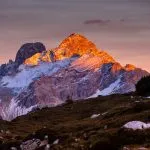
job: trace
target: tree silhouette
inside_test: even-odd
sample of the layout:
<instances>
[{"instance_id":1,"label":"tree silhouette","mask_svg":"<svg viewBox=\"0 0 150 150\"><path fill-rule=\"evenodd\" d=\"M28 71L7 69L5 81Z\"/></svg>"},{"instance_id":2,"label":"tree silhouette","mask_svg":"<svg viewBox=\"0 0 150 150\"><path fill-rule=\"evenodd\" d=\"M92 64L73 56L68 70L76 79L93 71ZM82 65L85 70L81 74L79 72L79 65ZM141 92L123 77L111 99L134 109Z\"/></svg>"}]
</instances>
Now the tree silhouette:
<instances>
[{"instance_id":1,"label":"tree silhouette","mask_svg":"<svg viewBox=\"0 0 150 150\"><path fill-rule=\"evenodd\" d=\"M136 93L141 96L150 96L150 76L145 76L147 77L143 77L136 85Z\"/></svg>"}]
</instances>

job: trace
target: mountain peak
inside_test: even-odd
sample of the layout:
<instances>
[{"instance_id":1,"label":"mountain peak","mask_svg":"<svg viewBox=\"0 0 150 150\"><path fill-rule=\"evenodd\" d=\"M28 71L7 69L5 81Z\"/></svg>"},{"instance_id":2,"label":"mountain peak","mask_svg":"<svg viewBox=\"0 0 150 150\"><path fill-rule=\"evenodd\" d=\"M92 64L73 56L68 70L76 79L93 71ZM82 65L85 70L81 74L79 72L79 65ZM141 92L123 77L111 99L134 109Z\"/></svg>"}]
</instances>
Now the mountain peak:
<instances>
[{"instance_id":1,"label":"mountain peak","mask_svg":"<svg viewBox=\"0 0 150 150\"><path fill-rule=\"evenodd\" d=\"M68 37L72 38L77 37L81 37L86 39L84 36L78 33L73 33L68 36Z\"/></svg>"},{"instance_id":2,"label":"mountain peak","mask_svg":"<svg viewBox=\"0 0 150 150\"><path fill-rule=\"evenodd\" d=\"M78 41L83 40L83 42L91 42L93 45L94 46L96 47L96 45L92 42L88 40L88 38L81 34L77 33L73 33L71 34L67 37L64 39L62 43L66 41L65 40L69 39L73 40L77 40Z\"/></svg>"},{"instance_id":3,"label":"mountain peak","mask_svg":"<svg viewBox=\"0 0 150 150\"><path fill-rule=\"evenodd\" d=\"M70 35L65 39L64 39L60 45L55 50L55 54L57 59L62 59L67 57L68 58L74 56L82 56L86 54L88 54L99 57L105 56L102 54L108 55L106 56L110 58L108 59L113 61L112 62L114 61L113 58L106 53L101 50L98 49L95 44L82 35L81 35L77 33L74 33Z\"/></svg>"},{"instance_id":4,"label":"mountain peak","mask_svg":"<svg viewBox=\"0 0 150 150\"><path fill-rule=\"evenodd\" d=\"M96 45L90 41L85 37L77 33L74 33L70 35L65 39L63 40L61 44L60 44L58 48L61 49L69 50L73 50L77 52L77 53L81 53L89 51L90 49L95 51L96 49L97 51Z\"/></svg>"}]
</instances>

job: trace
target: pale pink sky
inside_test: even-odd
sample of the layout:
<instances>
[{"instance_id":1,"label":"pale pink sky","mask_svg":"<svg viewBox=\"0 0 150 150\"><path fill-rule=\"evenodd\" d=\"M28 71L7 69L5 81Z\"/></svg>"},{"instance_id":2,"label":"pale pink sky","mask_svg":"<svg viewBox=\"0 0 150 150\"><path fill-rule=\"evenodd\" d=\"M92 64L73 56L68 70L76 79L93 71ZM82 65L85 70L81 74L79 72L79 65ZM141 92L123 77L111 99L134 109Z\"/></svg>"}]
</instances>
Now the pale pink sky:
<instances>
[{"instance_id":1,"label":"pale pink sky","mask_svg":"<svg viewBox=\"0 0 150 150\"><path fill-rule=\"evenodd\" d=\"M14 59L17 51L21 45L27 42L31 42L40 41L44 43L48 49L55 47L67 36L73 32L77 32L86 36L87 38L95 43L99 49L104 49L123 65L129 63L130 63L147 70L150 71L149 61L150 53L150 0L12 0L1 0L0 3L0 63L6 62L10 59Z\"/></svg>"}]
</instances>

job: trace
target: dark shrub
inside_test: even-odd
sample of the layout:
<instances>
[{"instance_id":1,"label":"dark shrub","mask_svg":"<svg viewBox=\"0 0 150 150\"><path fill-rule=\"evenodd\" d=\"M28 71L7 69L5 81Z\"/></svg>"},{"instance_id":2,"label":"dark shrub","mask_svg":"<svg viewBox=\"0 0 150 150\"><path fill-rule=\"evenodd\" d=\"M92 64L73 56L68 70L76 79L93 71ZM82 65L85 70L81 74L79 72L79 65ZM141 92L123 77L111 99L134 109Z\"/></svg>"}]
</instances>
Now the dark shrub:
<instances>
[{"instance_id":1,"label":"dark shrub","mask_svg":"<svg viewBox=\"0 0 150 150\"><path fill-rule=\"evenodd\" d=\"M143 77L136 85L136 93L141 96L150 96L150 76L146 76L148 77Z\"/></svg>"},{"instance_id":2,"label":"dark shrub","mask_svg":"<svg viewBox=\"0 0 150 150\"><path fill-rule=\"evenodd\" d=\"M73 104L73 100L69 99L67 101L66 99L66 104Z\"/></svg>"},{"instance_id":3,"label":"dark shrub","mask_svg":"<svg viewBox=\"0 0 150 150\"><path fill-rule=\"evenodd\" d=\"M73 104L73 101L71 96L68 96L66 102L66 104Z\"/></svg>"}]
</instances>

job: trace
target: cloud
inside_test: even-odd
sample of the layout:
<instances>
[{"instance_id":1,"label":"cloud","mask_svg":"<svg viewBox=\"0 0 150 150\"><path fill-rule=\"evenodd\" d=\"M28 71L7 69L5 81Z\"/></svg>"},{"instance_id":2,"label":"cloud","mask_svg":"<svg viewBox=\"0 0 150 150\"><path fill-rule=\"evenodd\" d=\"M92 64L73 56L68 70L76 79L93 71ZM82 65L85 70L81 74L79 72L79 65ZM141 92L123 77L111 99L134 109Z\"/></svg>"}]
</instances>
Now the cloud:
<instances>
[{"instance_id":1,"label":"cloud","mask_svg":"<svg viewBox=\"0 0 150 150\"><path fill-rule=\"evenodd\" d=\"M84 21L84 24L87 25L96 24L101 25L105 25L111 22L111 20L104 20L98 19L96 20L88 20Z\"/></svg>"},{"instance_id":2,"label":"cloud","mask_svg":"<svg viewBox=\"0 0 150 150\"><path fill-rule=\"evenodd\" d=\"M93 24L101 25L105 25L113 23L113 24L116 23L123 23L127 21L127 20L123 18L115 21L109 20L98 19L90 20L88 20L84 21L84 24L87 25L95 25Z\"/></svg>"}]
</instances>

